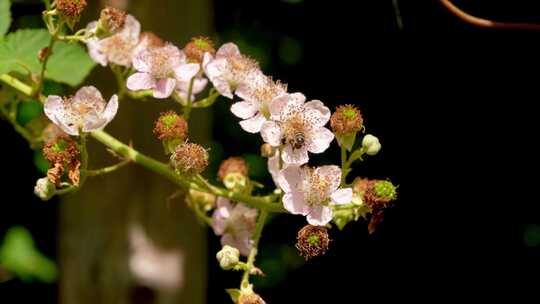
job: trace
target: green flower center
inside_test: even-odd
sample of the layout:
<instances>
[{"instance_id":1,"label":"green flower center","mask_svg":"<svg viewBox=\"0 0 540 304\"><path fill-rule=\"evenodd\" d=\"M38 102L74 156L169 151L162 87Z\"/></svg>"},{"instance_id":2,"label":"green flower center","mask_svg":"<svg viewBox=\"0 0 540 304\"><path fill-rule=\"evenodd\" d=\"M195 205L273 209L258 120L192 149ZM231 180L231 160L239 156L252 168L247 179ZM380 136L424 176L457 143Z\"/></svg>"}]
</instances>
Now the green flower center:
<instances>
[{"instance_id":1,"label":"green flower center","mask_svg":"<svg viewBox=\"0 0 540 304\"><path fill-rule=\"evenodd\" d=\"M309 236L308 235L307 242L312 246L319 246L320 242L320 239L318 235L313 234Z\"/></svg>"},{"instance_id":2,"label":"green flower center","mask_svg":"<svg viewBox=\"0 0 540 304\"><path fill-rule=\"evenodd\" d=\"M396 198L396 187L389 181L380 181L375 184L374 188L375 192L378 197L384 198L392 200Z\"/></svg>"},{"instance_id":3,"label":"green flower center","mask_svg":"<svg viewBox=\"0 0 540 304\"><path fill-rule=\"evenodd\" d=\"M167 129L171 128L177 121L178 120L178 116L176 115L170 114L172 115L166 115L161 118L163 123Z\"/></svg>"}]
</instances>

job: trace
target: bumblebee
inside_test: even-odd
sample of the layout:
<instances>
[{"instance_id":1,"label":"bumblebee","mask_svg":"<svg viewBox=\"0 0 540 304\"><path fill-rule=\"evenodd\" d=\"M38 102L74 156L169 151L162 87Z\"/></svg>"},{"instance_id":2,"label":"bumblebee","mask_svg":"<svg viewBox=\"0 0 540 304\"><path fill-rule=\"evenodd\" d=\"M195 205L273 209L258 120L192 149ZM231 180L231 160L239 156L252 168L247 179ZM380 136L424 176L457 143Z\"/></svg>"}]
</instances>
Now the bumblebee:
<instances>
[{"instance_id":1,"label":"bumblebee","mask_svg":"<svg viewBox=\"0 0 540 304\"><path fill-rule=\"evenodd\" d=\"M303 133L299 132L296 132L289 141L289 145L290 143L292 147L294 149L299 149L303 147L305 143L305 136Z\"/></svg>"}]
</instances>

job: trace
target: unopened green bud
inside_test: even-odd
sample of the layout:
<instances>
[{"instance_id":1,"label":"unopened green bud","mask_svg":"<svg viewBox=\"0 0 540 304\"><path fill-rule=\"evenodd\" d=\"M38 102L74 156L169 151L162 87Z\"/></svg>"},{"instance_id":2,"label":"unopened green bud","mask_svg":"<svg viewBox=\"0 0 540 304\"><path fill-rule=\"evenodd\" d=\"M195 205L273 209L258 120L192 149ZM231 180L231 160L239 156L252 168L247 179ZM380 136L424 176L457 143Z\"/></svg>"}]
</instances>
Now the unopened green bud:
<instances>
[{"instance_id":1,"label":"unopened green bud","mask_svg":"<svg viewBox=\"0 0 540 304\"><path fill-rule=\"evenodd\" d=\"M363 138L362 143L362 147L366 150L366 154L371 155L375 155L380 151L381 147L381 145L378 138L370 134L368 134Z\"/></svg>"},{"instance_id":2,"label":"unopened green bud","mask_svg":"<svg viewBox=\"0 0 540 304\"><path fill-rule=\"evenodd\" d=\"M54 196L56 192L56 188L54 184L46 177L44 177L37 180L34 190L35 195L37 195L41 200L46 201L53 197Z\"/></svg>"},{"instance_id":3,"label":"unopened green bud","mask_svg":"<svg viewBox=\"0 0 540 304\"><path fill-rule=\"evenodd\" d=\"M239 260L239 256L240 254L239 250L235 248L228 245L225 245L216 255L216 257L219 263L221 268L225 270L229 270L231 269L238 264Z\"/></svg>"}]
</instances>

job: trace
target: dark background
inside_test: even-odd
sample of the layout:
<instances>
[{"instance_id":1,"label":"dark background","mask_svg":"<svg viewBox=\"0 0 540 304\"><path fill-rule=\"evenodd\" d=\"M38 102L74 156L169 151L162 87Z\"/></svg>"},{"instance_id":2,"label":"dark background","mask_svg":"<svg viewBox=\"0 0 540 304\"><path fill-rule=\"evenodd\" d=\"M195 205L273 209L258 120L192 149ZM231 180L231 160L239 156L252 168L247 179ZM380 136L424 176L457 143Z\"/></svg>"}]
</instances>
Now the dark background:
<instances>
[{"instance_id":1,"label":"dark background","mask_svg":"<svg viewBox=\"0 0 540 304\"><path fill-rule=\"evenodd\" d=\"M297 231L306 223L301 217L283 216L272 220L263 233L260 263L268 278L260 281L260 294L270 303L326 303L324 299L352 303L394 299L440 301L452 296L466 301L472 295L491 297L507 293L517 296L532 294L538 283L539 257L538 235L534 234L540 224L537 190L537 121L539 32L482 29L467 25L449 13L437 1L399 0L403 26L399 29L392 1L215 1L214 20L220 42L233 40L260 61L265 71L288 84L290 92L301 91L310 99L320 99L331 107L346 103L356 104L362 111L368 132L379 136L383 147L380 154L359 165L352 174L383 179L387 177L399 186L399 199L375 234L368 235L365 222L350 223L341 233L333 228L331 248L327 255L304 264L290 254ZM56 202L42 203L32 196L33 183L40 176L32 166L33 154L7 123L1 123L2 193L0 208L0 232L15 224L23 225L31 230L40 249L49 256L55 257ZM471 0L454 2L472 14L503 21L540 22L540 6L534 1L489 1ZM257 153L260 138L240 132L224 101L216 109L224 112L214 126L214 138L222 144L223 156ZM219 247L219 240L209 231L209 303L228 303L223 288L235 288L240 275L220 271L214 256ZM56 286L24 283L15 280L0 285L0 296L9 295L42 303L56 303ZM338 150L334 147L327 158L315 157L315 163L338 162Z\"/></svg>"}]
</instances>

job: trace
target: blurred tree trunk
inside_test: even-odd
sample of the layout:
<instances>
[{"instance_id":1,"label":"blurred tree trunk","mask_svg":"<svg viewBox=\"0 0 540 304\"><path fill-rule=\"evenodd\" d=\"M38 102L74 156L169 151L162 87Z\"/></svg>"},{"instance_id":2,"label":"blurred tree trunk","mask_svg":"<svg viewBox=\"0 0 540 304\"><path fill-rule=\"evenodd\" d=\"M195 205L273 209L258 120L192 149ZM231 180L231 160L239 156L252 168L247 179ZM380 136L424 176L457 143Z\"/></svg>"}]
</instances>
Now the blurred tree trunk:
<instances>
[{"instance_id":1,"label":"blurred tree trunk","mask_svg":"<svg viewBox=\"0 0 540 304\"><path fill-rule=\"evenodd\" d=\"M61 208L61 227L60 254L62 273L60 285L61 302L66 304L178 303L201 303L205 302L206 270L206 234L182 200L167 201L168 197L177 190L168 181L134 164L106 176L89 178L80 192L63 200ZM211 26L211 14L210 0L140 0L134 1L110 0L108 4L117 5L127 4L127 10L141 22L143 31L152 31L164 39L183 46L191 36L209 34ZM159 112L178 107L174 102L150 100L146 102L125 99L121 101L118 115L107 130L124 142L132 141L135 148L164 161L167 159L160 144L152 135L153 123ZM171 274L180 273L179 288L167 289L137 279L129 267L133 252L133 239L128 238L130 232L137 231L138 243L143 242L143 246L150 244L162 253L174 256L181 262L175 269L165 269L164 278ZM114 77L108 70L98 67L88 82L101 89L106 99L116 92ZM197 127L190 130L190 138L203 144L208 143L210 122L207 115L195 112L193 118ZM98 143L90 142L90 167L97 168L117 162ZM86 16L90 19L98 15L99 7L89 7ZM167 266L165 259L158 257L157 262ZM141 231L150 240L141 240Z\"/></svg>"}]
</instances>

